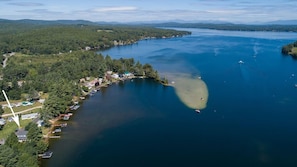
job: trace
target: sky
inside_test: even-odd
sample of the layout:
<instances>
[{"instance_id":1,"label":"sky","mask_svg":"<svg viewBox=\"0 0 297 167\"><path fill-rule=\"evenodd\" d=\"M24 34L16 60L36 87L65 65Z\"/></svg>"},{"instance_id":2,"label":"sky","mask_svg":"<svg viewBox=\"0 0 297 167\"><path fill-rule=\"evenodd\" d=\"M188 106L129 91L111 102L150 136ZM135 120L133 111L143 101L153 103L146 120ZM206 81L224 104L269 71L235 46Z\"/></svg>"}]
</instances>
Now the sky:
<instances>
[{"instance_id":1,"label":"sky","mask_svg":"<svg viewBox=\"0 0 297 167\"><path fill-rule=\"evenodd\" d=\"M238 23L247 23L266 22L278 20L292 20L297 19L297 0L43 0L0 0L0 18L14 20L23 19L46 20L87 20L91 21L122 22L133 22L164 21L186 21L190 22L201 21L220 21Z\"/></svg>"}]
</instances>

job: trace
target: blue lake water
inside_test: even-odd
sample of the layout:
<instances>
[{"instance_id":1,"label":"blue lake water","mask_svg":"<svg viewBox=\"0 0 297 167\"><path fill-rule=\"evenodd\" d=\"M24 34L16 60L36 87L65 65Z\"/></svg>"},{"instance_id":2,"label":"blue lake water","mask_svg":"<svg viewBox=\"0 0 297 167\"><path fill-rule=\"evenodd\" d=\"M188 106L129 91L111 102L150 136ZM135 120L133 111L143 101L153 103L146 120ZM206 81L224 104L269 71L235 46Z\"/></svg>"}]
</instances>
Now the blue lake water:
<instances>
[{"instance_id":1,"label":"blue lake water","mask_svg":"<svg viewBox=\"0 0 297 167\"><path fill-rule=\"evenodd\" d=\"M297 61L288 56L281 55L281 47L297 39L297 33L261 32L239 32L195 29L185 29L194 32L191 36L179 38L140 41L138 44L113 48L103 52L104 55L109 54L112 58L131 57L143 63L151 63L160 73L177 72L201 75L208 87L209 95L207 107L199 114L185 106L177 97L172 87L165 87L153 81L140 79L116 84L97 93L92 97L87 99L69 122L69 126L64 129L61 140L52 140L50 149L55 153L51 159L42 162L42 166L50 167L65 166L63 167L96 166L112 167L119 166L137 166L145 167L158 166L162 167L168 166L239 167L261 166L277 167L281 166L292 167L297 165L297 90L294 86L297 82ZM244 64L238 64L239 60L243 60Z\"/></svg>"}]
</instances>

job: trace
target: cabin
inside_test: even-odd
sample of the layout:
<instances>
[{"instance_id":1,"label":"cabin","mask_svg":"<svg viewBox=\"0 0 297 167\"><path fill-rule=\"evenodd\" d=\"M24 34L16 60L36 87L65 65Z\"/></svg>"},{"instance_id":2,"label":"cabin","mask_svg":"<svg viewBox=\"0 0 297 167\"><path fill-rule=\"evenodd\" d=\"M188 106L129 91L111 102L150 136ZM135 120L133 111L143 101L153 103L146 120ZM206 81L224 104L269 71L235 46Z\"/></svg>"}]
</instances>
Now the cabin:
<instances>
[{"instance_id":1,"label":"cabin","mask_svg":"<svg viewBox=\"0 0 297 167\"><path fill-rule=\"evenodd\" d=\"M19 142L23 142L27 141L27 133L29 132L23 129L18 129L16 133L15 131L15 133L17 137Z\"/></svg>"}]
</instances>

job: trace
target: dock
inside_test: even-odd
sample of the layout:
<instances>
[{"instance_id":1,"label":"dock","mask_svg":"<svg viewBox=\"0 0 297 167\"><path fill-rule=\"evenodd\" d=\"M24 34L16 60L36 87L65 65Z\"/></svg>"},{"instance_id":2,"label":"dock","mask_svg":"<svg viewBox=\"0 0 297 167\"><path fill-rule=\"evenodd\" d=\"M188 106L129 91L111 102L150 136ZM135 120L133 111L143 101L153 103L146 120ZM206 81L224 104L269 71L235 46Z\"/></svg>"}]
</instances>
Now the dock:
<instances>
[{"instance_id":1,"label":"dock","mask_svg":"<svg viewBox=\"0 0 297 167\"><path fill-rule=\"evenodd\" d=\"M61 138L61 136L48 136L48 138L53 139Z\"/></svg>"}]
</instances>

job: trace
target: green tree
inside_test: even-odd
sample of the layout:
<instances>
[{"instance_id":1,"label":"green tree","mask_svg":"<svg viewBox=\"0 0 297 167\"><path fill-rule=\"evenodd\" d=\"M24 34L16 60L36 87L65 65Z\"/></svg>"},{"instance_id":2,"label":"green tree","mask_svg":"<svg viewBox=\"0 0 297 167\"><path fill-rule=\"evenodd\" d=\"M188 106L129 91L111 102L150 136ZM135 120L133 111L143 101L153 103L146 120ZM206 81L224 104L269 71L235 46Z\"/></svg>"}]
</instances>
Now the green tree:
<instances>
[{"instance_id":1,"label":"green tree","mask_svg":"<svg viewBox=\"0 0 297 167\"><path fill-rule=\"evenodd\" d=\"M30 142L34 142L36 143L41 140L42 136L42 132L40 128L38 127L36 123L32 122L30 122L26 127L25 129L28 130L27 137Z\"/></svg>"},{"instance_id":2,"label":"green tree","mask_svg":"<svg viewBox=\"0 0 297 167\"><path fill-rule=\"evenodd\" d=\"M2 107L2 105L0 105L0 117L4 112L4 111Z\"/></svg>"},{"instance_id":3,"label":"green tree","mask_svg":"<svg viewBox=\"0 0 297 167\"><path fill-rule=\"evenodd\" d=\"M31 155L25 152L23 152L19 157L19 159L16 165L16 167L36 167L40 166L38 164L37 157Z\"/></svg>"},{"instance_id":4,"label":"green tree","mask_svg":"<svg viewBox=\"0 0 297 167\"><path fill-rule=\"evenodd\" d=\"M5 146L6 145L11 148L15 150L17 150L19 146L19 144L17 136L13 133L11 133L8 137L5 142Z\"/></svg>"},{"instance_id":5,"label":"green tree","mask_svg":"<svg viewBox=\"0 0 297 167\"><path fill-rule=\"evenodd\" d=\"M0 164L6 167L12 167L16 165L18 158L17 160L17 155L14 151L13 149L6 145L0 145Z\"/></svg>"}]
</instances>

